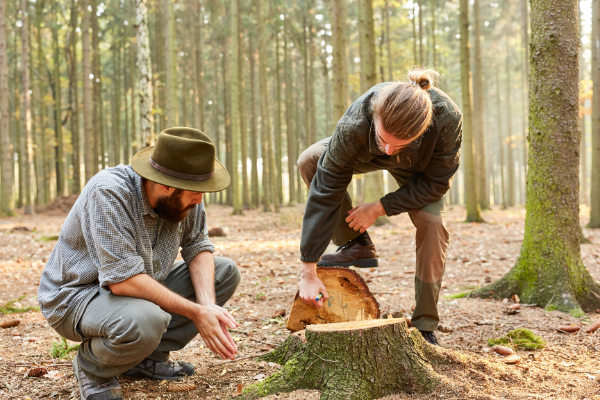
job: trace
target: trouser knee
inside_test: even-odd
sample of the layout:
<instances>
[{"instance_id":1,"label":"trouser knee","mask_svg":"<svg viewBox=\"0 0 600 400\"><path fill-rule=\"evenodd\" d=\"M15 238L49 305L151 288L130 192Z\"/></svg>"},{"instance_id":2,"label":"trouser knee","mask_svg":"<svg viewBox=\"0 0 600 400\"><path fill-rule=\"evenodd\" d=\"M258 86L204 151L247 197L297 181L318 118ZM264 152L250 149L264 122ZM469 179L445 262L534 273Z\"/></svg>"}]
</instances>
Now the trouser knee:
<instances>
[{"instance_id":1,"label":"trouser knee","mask_svg":"<svg viewBox=\"0 0 600 400\"><path fill-rule=\"evenodd\" d=\"M237 265L233 260L223 257L215 257L215 289L217 300L217 304L221 306L225 304L234 294L241 280L241 274Z\"/></svg>"},{"instance_id":2,"label":"trouser knee","mask_svg":"<svg viewBox=\"0 0 600 400\"><path fill-rule=\"evenodd\" d=\"M150 353L157 347L171 319L171 315L163 310L157 305L144 300L130 303L123 308L115 317L109 326L108 339L113 346L137 348L142 352Z\"/></svg>"},{"instance_id":3,"label":"trouser knee","mask_svg":"<svg viewBox=\"0 0 600 400\"><path fill-rule=\"evenodd\" d=\"M305 183L309 188L315 173L316 175L318 161L321 155L325 150L327 146L328 139L325 139L314 144L310 146L299 155L297 162L298 168L300 175Z\"/></svg>"}]
</instances>

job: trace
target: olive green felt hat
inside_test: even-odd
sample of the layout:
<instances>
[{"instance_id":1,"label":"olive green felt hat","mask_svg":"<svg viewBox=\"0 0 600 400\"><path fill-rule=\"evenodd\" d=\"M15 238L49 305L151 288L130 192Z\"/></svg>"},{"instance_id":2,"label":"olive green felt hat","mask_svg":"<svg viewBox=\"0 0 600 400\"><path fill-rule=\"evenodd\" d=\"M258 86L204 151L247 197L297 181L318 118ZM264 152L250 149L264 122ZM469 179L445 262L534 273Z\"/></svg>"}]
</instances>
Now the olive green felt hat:
<instances>
[{"instance_id":1,"label":"olive green felt hat","mask_svg":"<svg viewBox=\"0 0 600 400\"><path fill-rule=\"evenodd\" d=\"M209 137L204 133L196 129L184 127L174 127L163 130L158 136L156 144L137 153L133 158L131 166L137 174L153 182L180 189L198 192L217 192L226 189L230 183L230 176L227 170L215 157L215 146Z\"/></svg>"}]
</instances>

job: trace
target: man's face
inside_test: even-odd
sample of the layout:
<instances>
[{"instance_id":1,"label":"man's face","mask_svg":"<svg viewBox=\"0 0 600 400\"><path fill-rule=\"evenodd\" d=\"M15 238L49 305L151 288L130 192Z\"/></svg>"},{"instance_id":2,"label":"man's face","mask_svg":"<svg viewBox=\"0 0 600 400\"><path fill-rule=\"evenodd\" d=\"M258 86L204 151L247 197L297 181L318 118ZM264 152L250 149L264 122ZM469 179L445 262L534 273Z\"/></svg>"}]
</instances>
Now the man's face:
<instances>
[{"instance_id":1,"label":"man's face","mask_svg":"<svg viewBox=\"0 0 600 400\"><path fill-rule=\"evenodd\" d=\"M157 214L168 221L176 223L182 222L186 217L189 211L202 202L203 196L203 192L195 192L178 189L171 189L172 193L169 195L164 195L158 198L156 205L154 209Z\"/></svg>"},{"instance_id":2,"label":"man's face","mask_svg":"<svg viewBox=\"0 0 600 400\"><path fill-rule=\"evenodd\" d=\"M404 139L400 139L385 131L380 121L375 119L375 125L376 129L375 134L378 147L381 151L388 155L395 155L401 152L405 148L409 145L412 140Z\"/></svg>"}]
</instances>

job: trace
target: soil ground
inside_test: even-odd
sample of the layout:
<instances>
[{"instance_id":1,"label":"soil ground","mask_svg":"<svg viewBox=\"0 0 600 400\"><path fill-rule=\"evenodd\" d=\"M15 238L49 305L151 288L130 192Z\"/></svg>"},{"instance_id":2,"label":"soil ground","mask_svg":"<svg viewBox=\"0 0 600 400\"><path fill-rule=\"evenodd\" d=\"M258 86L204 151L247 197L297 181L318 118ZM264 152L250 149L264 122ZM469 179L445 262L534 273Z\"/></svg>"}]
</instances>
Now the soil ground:
<instances>
[{"instance_id":1,"label":"soil ground","mask_svg":"<svg viewBox=\"0 0 600 400\"><path fill-rule=\"evenodd\" d=\"M446 213L451 239L442 293L439 304L441 324L452 329L451 333L437 333L442 346L499 363L502 358L489 351L486 339L499 337L516 328L529 328L549 343L543 351L519 351L522 363L502 367L500 375L492 376L467 368L443 368L438 371L449 377L453 388L424 395L397 394L386 399L600 399L600 330L591 335L586 333L562 334L554 329L560 325L586 326L581 321L556 311L549 312L537 307L522 307L518 314L506 315L506 300L452 299L447 296L480 286L499 278L513 266L518 255L523 234L525 210L520 208L484 212L485 224L464 224L465 209L452 205ZM271 350L289 334L285 326L285 318L273 317L279 309L289 311L296 292L300 269L299 246L303 208L299 206L283 208L280 214L246 211L244 216L231 216L231 208L211 204L207 208L209 227L221 227L228 236L213 238L218 254L229 257L238 262L242 275L242 283L228 306L241 326L232 333L240 351L236 362L224 362L208 350L199 336L180 352L172 354L172 358L195 363L197 374L186 380L197 385L193 391L177 393L168 392L169 385L151 381L120 378L127 399L227 399L239 388L278 370L279 366L255 361L253 357ZM0 322L13 318L21 319L20 326L0 330L0 399L59 399L78 398L77 384L72 372L70 355L61 360L52 358L49 353L53 342L59 340L59 335L50 328L38 310L25 313L0 316ZM45 263L55 243L68 209L68 202L63 200L57 207L50 207L34 217L0 218L0 305L23 296L14 306L24 307L37 304L37 285ZM391 218L391 224L369 229L380 256L379 269L360 271L377 297L382 311L403 311L408 317L414 303L415 229L406 215ZM581 246L583 261L593 277L600 282L600 230L583 230L592 243ZM272 399L318 399L319 392L300 390L292 393L268 396ZM28 369L43 364L50 373L40 378L25 378ZM589 313L590 321L600 320L600 314Z\"/></svg>"}]
</instances>

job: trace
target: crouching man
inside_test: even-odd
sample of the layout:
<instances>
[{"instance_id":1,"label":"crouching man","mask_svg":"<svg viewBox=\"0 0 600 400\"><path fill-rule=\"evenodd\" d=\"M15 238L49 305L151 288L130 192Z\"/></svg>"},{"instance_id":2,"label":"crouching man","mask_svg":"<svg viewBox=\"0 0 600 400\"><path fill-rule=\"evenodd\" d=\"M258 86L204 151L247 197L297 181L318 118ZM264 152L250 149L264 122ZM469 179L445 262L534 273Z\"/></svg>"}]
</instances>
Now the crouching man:
<instances>
[{"instance_id":1,"label":"crouching man","mask_svg":"<svg viewBox=\"0 0 600 400\"><path fill-rule=\"evenodd\" d=\"M72 365L84 400L105 400L122 399L122 391L116 378L119 374L158 380L171 379L194 374L194 366L188 362L168 360L170 352L182 349L199 333L211 350L224 358L234 359L237 349L227 329L239 326L232 315L222 307L234 293L240 281L240 274L235 263L227 258L213 257L214 247L208 238L203 193L224 190L230 183L229 173L215 157L215 147L207 135L192 128L172 128L161 132L155 146L144 149L134 156L131 166L121 165L101 171L89 181L70 212L62 227L58 241L42 274L38 295L41 308L50 325L61 335L70 340L82 342ZM180 248L183 261L175 262Z\"/></svg>"}]
</instances>

